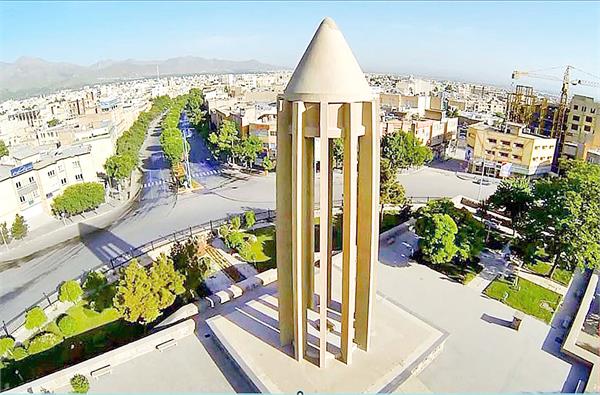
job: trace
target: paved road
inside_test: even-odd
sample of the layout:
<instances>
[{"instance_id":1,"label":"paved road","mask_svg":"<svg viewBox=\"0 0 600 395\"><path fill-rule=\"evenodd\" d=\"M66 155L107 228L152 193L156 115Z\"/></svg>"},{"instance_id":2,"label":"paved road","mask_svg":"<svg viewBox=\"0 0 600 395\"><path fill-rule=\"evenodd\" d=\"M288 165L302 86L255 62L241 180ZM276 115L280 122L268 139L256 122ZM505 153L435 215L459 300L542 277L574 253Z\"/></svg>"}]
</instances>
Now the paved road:
<instances>
[{"instance_id":1,"label":"paved road","mask_svg":"<svg viewBox=\"0 0 600 395\"><path fill-rule=\"evenodd\" d=\"M275 175L261 176L251 176L230 172L220 172L217 164L210 159L210 155L201 138L194 135L190 138L190 161L194 177L203 185L204 189L176 196L169 192L167 181L171 178L160 149L159 130L152 129L142 149L144 180L139 203L135 205L110 227L104 230L80 224L80 239L62 243L51 249L40 252L29 260L23 261L0 273L0 320L9 320L42 297L42 292L52 292L64 280L80 276L92 267L107 261L125 251L154 239L188 227L249 209L275 209ZM405 185L407 196L453 196L461 193L468 196L476 197L478 187L470 181L461 180L452 172L436 169L425 168L416 173L400 176L401 182ZM341 174L336 173L334 179L334 199L341 199Z\"/></svg>"}]
</instances>

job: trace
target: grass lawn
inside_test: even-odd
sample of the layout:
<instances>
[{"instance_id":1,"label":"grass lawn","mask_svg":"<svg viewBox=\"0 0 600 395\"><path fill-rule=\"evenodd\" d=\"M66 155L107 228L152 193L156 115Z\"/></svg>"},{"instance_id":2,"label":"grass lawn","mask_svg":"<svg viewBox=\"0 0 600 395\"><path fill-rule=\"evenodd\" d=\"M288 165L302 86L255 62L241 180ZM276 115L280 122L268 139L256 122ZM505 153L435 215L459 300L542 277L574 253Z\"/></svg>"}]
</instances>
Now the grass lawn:
<instances>
[{"instance_id":1,"label":"grass lawn","mask_svg":"<svg viewBox=\"0 0 600 395\"><path fill-rule=\"evenodd\" d=\"M467 272L462 281L463 284L466 285L477 276L477 273L473 272L469 271L471 272Z\"/></svg>"},{"instance_id":2,"label":"grass lawn","mask_svg":"<svg viewBox=\"0 0 600 395\"><path fill-rule=\"evenodd\" d=\"M110 322L115 321L120 318L119 312L114 308L107 308L100 312L98 312L87 307L85 302L80 302L67 310L66 314L75 318L78 323L77 330L72 336L80 334L89 330L106 324Z\"/></svg>"},{"instance_id":3,"label":"grass lawn","mask_svg":"<svg viewBox=\"0 0 600 395\"><path fill-rule=\"evenodd\" d=\"M554 272L551 278L555 281L565 286L567 286L569 283L573 275L573 272L571 271L560 268L557 267Z\"/></svg>"},{"instance_id":4,"label":"grass lawn","mask_svg":"<svg viewBox=\"0 0 600 395\"><path fill-rule=\"evenodd\" d=\"M254 261L256 269L260 272L276 267L276 251L275 230L275 226L269 226L247 232L248 235L253 235L257 238L255 241L250 243L251 249L254 253L255 258Z\"/></svg>"},{"instance_id":5,"label":"grass lawn","mask_svg":"<svg viewBox=\"0 0 600 395\"><path fill-rule=\"evenodd\" d=\"M526 262L525 267L530 270L537 274L542 275L547 275L550 271L552 267L549 263L537 259L536 258L535 263L527 263Z\"/></svg>"},{"instance_id":6,"label":"grass lawn","mask_svg":"<svg viewBox=\"0 0 600 395\"><path fill-rule=\"evenodd\" d=\"M554 312L558 307L561 300L561 295L524 279L518 278L518 289L512 288L512 284L498 279L493 281L484 291L487 296L499 300L512 307L542 320L547 323L550 323ZM503 301L505 294L509 296ZM544 305L552 309L543 307Z\"/></svg>"},{"instance_id":7,"label":"grass lawn","mask_svg":"<svg viewBox=\"0 0 600 395\"><path fill-rule=\"evenodd\" d=\"M551 271L552 266L548 263L540 260L536 260L534 264L528 263L524 266L535 273L543 276L547 276ZM566 286L568 285L573 274L572 271L567 270L557 267L551 277L551 279L562 285Z\"/></svg>"}]
</instances>

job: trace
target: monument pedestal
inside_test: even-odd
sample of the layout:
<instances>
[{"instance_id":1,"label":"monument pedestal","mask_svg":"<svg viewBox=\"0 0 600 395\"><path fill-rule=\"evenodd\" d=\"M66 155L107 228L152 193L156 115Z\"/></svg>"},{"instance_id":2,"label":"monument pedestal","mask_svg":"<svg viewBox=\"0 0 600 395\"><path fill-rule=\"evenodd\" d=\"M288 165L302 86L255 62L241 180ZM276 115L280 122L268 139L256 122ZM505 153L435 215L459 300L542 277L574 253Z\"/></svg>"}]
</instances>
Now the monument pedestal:
<instances>
[{"instance_id":1,"label":"monument pedestal","mask_svg":"<svg viewBox=\"0 0 600 395\"><path fill-rule=\"evenodd\" d=\"M433 359L442 348L446 335L387 299L382 295L377 294L373 303L373 317L371 346L368 353L356 347L353 351L353 364L347 365L339 361L340 347L340 316L335 307L328 309L329 326L326 364L324 368L318 367L319 319L317 312L309 310L307 326L307 357L299 362L294 359L294 351L292 346L281 347L279 338L277 282L262 290L257 298L233 301L234 305L221 315L211 318L207 322L215 337L222 347L261 392L282 393L292 393L297 391L350 393L365 392L391 392Z\"/></svg>"}]
</instances>

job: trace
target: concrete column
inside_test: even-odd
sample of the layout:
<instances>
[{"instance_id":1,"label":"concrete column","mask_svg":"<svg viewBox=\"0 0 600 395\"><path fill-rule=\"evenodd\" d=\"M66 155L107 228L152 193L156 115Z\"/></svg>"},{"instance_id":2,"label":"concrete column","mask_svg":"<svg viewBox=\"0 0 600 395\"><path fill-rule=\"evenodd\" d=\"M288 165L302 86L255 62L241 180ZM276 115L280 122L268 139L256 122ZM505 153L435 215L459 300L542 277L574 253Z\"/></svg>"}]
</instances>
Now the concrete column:
<instances>
[{"instance_id":1,"label":"concrete column","mask_svg":"<svg viewBox=\"0 0 600 395\"><path fill-rule=\"evenodd\" d=\"M302 129L302 114L304 110L304 106L303 102L292 102L292 191L292 245L291 252L292 258L293 284L293 312L294 334L294 358L299 361L303 359L304 355L304 317L306 312L304 308L305 300L303 282L303 224L303 199L305 195L303 190L304 156L304 139Z\"/></svg>"},{"instance_id":2,"label":"concrete column","mask_svg":"<svg viewBox=\"0 0 600 395\"><path fill-rule=\"evenodd\" d=\"M342 326L341 349L341 361L347 364L351 364L354 335L354 322L356 287L356 255L357 225L356 221L357 201L357 181L358 130L361 114L361 103L351 103L346 105L345 117L347 118L344 140L344 165L343 169L344 177L343 235L343 256L342 279Z\"/></svg>"},{"instance_id":3,"label":"concrete column","mask_svg":"<svg viewBox=\"0 0 600 395\"><path fill-rule=\"evenodd\" d=\"M329 139L327 134L328 124L328 106L327 102L320 102L320 120L319 124L320 136L320 181L319 185L320 213L320 231L319 235L320 243L320 249L319 253L320 265L319 298L320 298L319 311L320 330L319 335L319 367L324 368L326 363L327 341L327 333L328 335L327 322L328 298L330 295L330 290L328 287L330 283L329 271L330 231L329 222L330 224L330 205L329 176L330 172L329 147Z\"/></svg>"},{"instance_id":4,"label":"concrete column","mask_svg":"<svg viewBox=\"0 0 600 395\"><path fill-rule=\"evenodd\" d=\"M280 341L282 346L290 345L294 337L292 265L292 202L290 198L292 189L292 145L291 122L292 108L291 103L279 98L278 103L279 109L277 121L277 148L276 189L276 231L277 255L278 291L278 306Z\"/></svg>"},{"instance_id":5,"label":"concrete column","mask_svg":"<svg viewBox=\"0 0 600 395\"><path fill-rule=\"evenodd\" d=\"M378 262L379 230L379 218L378 214L379 200L379 163L377 159L379 154L379 129L377 123L377 108L375 102L363 103L363 116L365 127L365 134L359 138L358 210L357 219L357 225L361 232L360 236L357 240L356 306L355 341L362 350L368 350L370 338L369 336L371 319L374 284L373 276L374 266Z\"/></svg>"}]
</instances>

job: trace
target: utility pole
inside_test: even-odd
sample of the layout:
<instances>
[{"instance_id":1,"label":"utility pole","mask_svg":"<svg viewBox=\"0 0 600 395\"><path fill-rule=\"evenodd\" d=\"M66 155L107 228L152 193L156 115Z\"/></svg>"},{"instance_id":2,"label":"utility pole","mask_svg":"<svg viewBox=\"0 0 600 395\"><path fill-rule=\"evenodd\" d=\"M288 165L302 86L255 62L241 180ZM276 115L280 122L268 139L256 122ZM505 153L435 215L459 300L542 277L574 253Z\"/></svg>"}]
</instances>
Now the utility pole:
<instances>
[{"instance_id":1,"label":"utility pole","mask_svg":"<svg viewBox=\"0 0 600 395\"><path fill-rule=\"evenodd\" d=\"M481 201L481 197L483 184L485 167L486 166L486 162L485 158L482 158L482 167L481 176L479 182L478 194L477 201L479 202Z\"/></svg>"}]
</instances>

